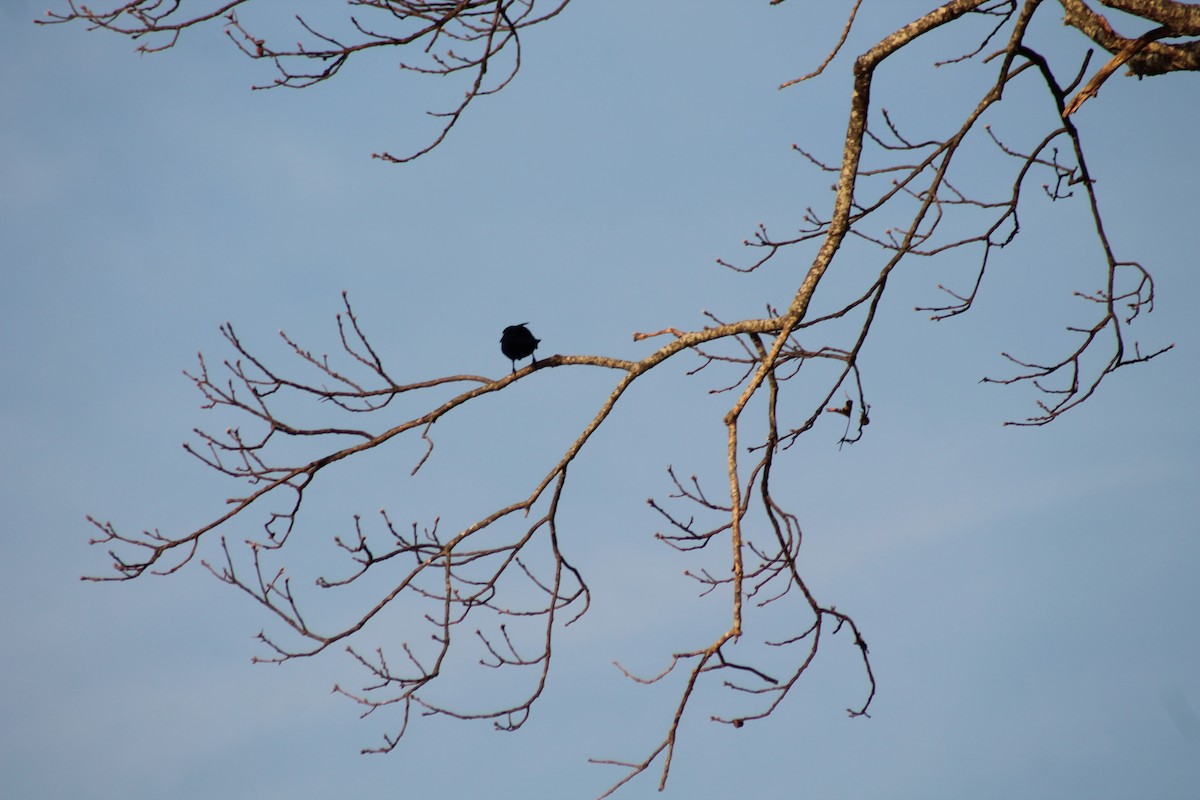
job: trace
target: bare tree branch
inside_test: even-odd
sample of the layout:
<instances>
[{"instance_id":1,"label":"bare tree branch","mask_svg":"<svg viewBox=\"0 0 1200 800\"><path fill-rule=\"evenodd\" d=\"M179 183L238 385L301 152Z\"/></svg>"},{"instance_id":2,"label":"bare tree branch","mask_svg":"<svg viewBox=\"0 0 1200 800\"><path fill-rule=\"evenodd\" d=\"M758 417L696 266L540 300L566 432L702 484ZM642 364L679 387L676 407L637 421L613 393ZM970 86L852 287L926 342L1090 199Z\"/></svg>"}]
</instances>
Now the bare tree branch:
<instances>
[{"instance_id":1,"label":"bare tree branch","mask_svg":"<svg viewBox=\"0 0 1200 800\"><path fill-rule=\"evenodd\" d=\"M215 5L199 14L191 11L199 4L182 0L129 0L97 8L66 0L67 12L48 11L42 25L80 21L92 28L104 29L140 40L139 53L156 53L175 47L183 33L220 19L231 42L250 59L271 62L276 77L253 88L307 88L335 77L351 59L380 48L403 48L415 56L398 64L402 72L463 78L467 85L461 99L448 110L427 112L440 126L428 143L403 156L380 151L372 156L390 163L405 163L429 152L442 143L475 99L500 92L518 74L521 58L519 31L557 16L571 0L520 0L349 0L345 4L359 10L347 20L315 20L295 14L293 19L303 38L293 44L275 45L283 33L260 33L259 28L271 27L270 15L279 13L268 1L236 0ZM267 15L266 21L255 25L243 20L253 12Z\"/></svg>"},{"instance_id":2,"label":"bare tree branch","mask_svg":"<svg viewBox=\"0 0 1200 800\"><path fill-rule=\"evenodd\" d=\"M987 271L1018 236L1029 204L1086 203L1100 289L1074 293L1091 317L1065 325L1076 344L1045 358L1004 354L1016 372L984 382L1033 386L1038 410L1015 425L1045 425L1085 401L1119 368L1152 360L1172 345L1144 350L1128 331L1141 312L1153 310L1155 285L1148 268L1118 256L1105 227L1081 132L1071 116L1123 62L1137 76L1200 68L1196 41L1163 41L1200 35L1200 12L1191 4L1134 0L1102 3L1156 25L1140 36L1124 37L1082 0L1059 0L1067 23L1115 56L1069 101L1089 69L1090 53L1043 54L1026 40L1034 21L1048 19L1053 4L1032 0L952 0L882 37L854 59L845 133L832 158L794 146L813 167L836 177L828 211L803 210L793 231L777 237L761 225L744 242L752 254L744 266L722 258L717 263L742 274L768 268L803 247L816 246L783 311L768 303L766 316L725 322L712 313L701 327L677 322L632 337L659 347L637 359L555 353L500 379L463 374L417 380L393 377L346 298L337 319L339 354L318 355L281 331L291 362L275 367L226 324L221 329L232 355L213 368L203 356L189 376L207 408L241 420L216 434L200 428L187 452L240 486L223 511L188 533L126 533L97 518L95 543L108 545L115 573L92 581L174 573L199 555L209 572L270 611L281 632L259 635L271 663L314 656L339 643L367 677L361 689L334 688L370 714L387 708L399 713L374 753L395 749L415 718L438 715L519 730L546 687L558 628L577 622L590 606L585 570L569 561L559 541L560 506L568 493L570 468L638 379L680 354L696 360L690 375L710 380L706 392L727 395L722 491L668 468L668 498L647 501L665 523L657 538L680 553L699 594L727 598L728 605L709 635L663 657L665 669L648 678L617 668L646 687L677 683L678 699L659 739L641 756L593 759L623 772L604 797L653 767L665 787L685 719L711 687L732 699L739 711L705 716L738 729L776 713L818 655L841 632L862 659L863 691L847 710L851 717L867 717L877 689L867 644L856 620L813 593L801 567L802 527L775 475L779 456L823 421L837 422L838 448L861 441L871 420L861 356L868 349L893 272L916 259L950 267L940 301L917 308L944 322L966 314L987 294ZM283 560L297 550L305 498L328 468L402 437L419 438L422 452L411 473L434 467L435 429L452 411L527 378L536 370L610 370L614 381L579 431L531 486L475 519L395 522L385 509L373 525L354 514L351 531L333 537L345 565L312 581L317 594L359 587L371 597L354 616L332 625L309 622L313 602ZM352 56L380 47L416 47L422 59L400 63L409 72L465 77L467 88L430 144L391 162L409 161L441 144L472 101L508 86L521 64L519 30L559 15L567 0L536 11L534 0L433 2L354 0L347 34L296 16L305 41L278 49L243 20L253 0L219 4L186 18L182 0L137 0L96 12L67 0L68 12L50 14L50 22L80 21L141 40L144 53L170 49L184 31L221 18L232 41L251 59L270 61L279 74L269 86L303 88L333 78ZM989 71L958 117L901 113L872 101L891 56L909 49L935 53L929 69ZM450 706L435 691L474 653L474 668L528 675L522 688L480 709ZM850 237L876 256L867 270L846 268L854 288L841 300L818 299L817 291ZM429 630L396 646L362 646L368 629L394 606ZM783 86L814 79L836 63L861 16L855 0L836 44L815 70ZM1005 177L982 186L967 152L994 160ZM236 545L217 531L253 516L260 532ZM375 422L401 396L421 410L401 421ZM297 410L316 406L330 423L301 423ZM961 31L948 53L934 31Z\"/></svg>"}]
</instances>

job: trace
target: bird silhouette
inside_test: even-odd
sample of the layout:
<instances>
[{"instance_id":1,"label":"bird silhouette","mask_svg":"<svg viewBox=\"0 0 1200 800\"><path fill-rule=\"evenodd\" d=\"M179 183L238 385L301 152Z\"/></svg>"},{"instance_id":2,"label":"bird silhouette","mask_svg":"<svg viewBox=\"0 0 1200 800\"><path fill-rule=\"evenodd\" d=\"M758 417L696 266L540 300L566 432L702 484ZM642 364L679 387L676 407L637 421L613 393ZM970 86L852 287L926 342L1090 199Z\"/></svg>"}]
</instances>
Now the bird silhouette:
<instances>
[{"instance_id":1,"label":"bird silhouette","mask_svg":"<svg viewBox=\"0 0 1200 800\"><path fill-rule=\"evenodd\" d=\"M534 337L526 326L529 323L523 323L506 327L503 332L500 343L502 353L512 361L513 374L516 372L516 361L533 355L540 340ZM531 365L536 364L536 357L531 361Z\"/></svg>"}]
</instances>

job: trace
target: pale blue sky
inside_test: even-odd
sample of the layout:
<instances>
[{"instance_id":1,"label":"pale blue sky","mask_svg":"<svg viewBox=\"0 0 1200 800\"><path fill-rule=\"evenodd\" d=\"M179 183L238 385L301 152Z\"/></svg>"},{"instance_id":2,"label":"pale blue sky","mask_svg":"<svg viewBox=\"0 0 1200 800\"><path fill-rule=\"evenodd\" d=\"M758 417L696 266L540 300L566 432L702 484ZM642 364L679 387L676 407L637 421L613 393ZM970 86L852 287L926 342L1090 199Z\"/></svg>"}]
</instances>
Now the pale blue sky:
<instances>
[{"instance_id":1,"label":"pale blue sky","mask_svg":"<svg viewBox=\"0 0 1200 800\"><path fill-rule=\"evenodd\" d=\"M265 615L195 565L172 578L95 586L77 576L105 568L104 553L86 546L88 512L127 528L189 529L214 513L233 490L186 456L179 443L207 420L182 370L224 356L217 326L229 319L254 346L282 357L274 332L281 327L317 351L333 351L342 289L398 377L508 371L495 343L504 325L529 320L546 353L647 354L630 332L703 325L703 308L729 319L787 303L806 257L798 251L764 273L740 277L716 267L761 220L782 231L828 201L828 182L788 149L794 141L835 157L844 122L847 61L836 62L827 80L781 92L775 86L814 67L838 32L845 3L750 4L733 18L725 2L585 2L525 36L524 71L507 91L474 107L441 149L409 167L387 167L368 154L416 142L424 109L445 107L441 83L397 78L392 54L347 69L336 81L306 92L248 92L267 76L212 29L157 57L136 56L129 41L76 27L34 28L46 1L9 0L0 11L0 435L4 441L0 770L2 794L20 798L593 797L617 777L587 757L639 758L660 738L678 694L631 685L610 662L653 673L671 651L705 645L727 619L718 602L695 603L679 557L651 539L659 524L643 500L668 493L666 466L719 479L725 402L678 364L638 386L573 470L562 536L593 587L594 610L560 638L550 689L525 729L509 736L479 725L425 720L390 757L357 755L397 722L381 715L364 720L328 687L362 679L342 655L277 667L249 664ZM1136 81L1117 76L1078 114L1118 254L1152 267L1160 294L1156 312L1133 329L1147 345L1178 344L1170 355L1118 374L1086 405L1044 430L1001 428L1031 406L1026 392L978 384L984 374L1003 374L1002 349L1036 356L1083 312L1068 292L1098 286L1090 240L1055 227L1083 210L1031 200L1023 239L1000 255L976 313L934 325L911 307L937 300L936 283L963 279L969 264L914 265L898 275L863 363L874 406L868 437L838 452L839 424L826 422L789 453L787 504L800 515L813 588L862 626L880 687L869 719L846 719L865 687L848 642L834 637L789 701L770 720L735 730L705 722L716 706L697 705L682 735L666 797L1189 798L1200 783L1200 579L1200 405L1195 238L1200 110L1195 75ZM357 513L466 515L541 476L611 386L611 377L558 369L540 373L440 426L439 450L417 483L407 480L417 441L335 474L304 533L322 545ZM878 3L848 46L857 51L928 4ZM875 99L885 105L965 97L954 85L903 84L903 70ZM878 252L856 247L838 269L877 272ZM657 777L646 775L622 796L651 796ZM1040 42L1071 36L1054 23Z\"/></svg>"}]
</instances>

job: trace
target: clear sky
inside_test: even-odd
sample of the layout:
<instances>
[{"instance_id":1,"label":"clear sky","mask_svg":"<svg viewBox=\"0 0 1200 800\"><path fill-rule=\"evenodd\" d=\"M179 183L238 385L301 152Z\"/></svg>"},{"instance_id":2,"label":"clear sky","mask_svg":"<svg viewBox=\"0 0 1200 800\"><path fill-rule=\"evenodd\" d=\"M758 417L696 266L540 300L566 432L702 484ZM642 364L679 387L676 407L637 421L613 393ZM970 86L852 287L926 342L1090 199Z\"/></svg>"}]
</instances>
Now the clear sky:
<instances>
[{"instance_id":1,"label":"clear sky","mask_svg":"<svg viewBox=\"0 0 1200 800\"><path fill-rule=\"evenodd\" d=\"M335 81L308 91L248 92L271 74L240 55L215 28L188 36L171 53L139 57L128 40L74 26L33 27L47 1L5 0L0 10L0 434L3 445L0 558L0 794L19 798L592 797L616 778L588 757L639 758L662 736L678 693L632 685L611 664L616 659L646 674L661 669L669 652L705 645L728 619L719 602L694 602L681 559L651 539L660 524L643 501L669 493L666 466L720 480L724 403L684 362L638 387L573 470L562 536L594 589L594 611L562 636L548 693L523 731L502 735L483 725L425 719L391 756L359 756L398 722L381 714L364 720L329 687L363 679L344 654L279 667L250 664L266 615L194 564L175 577L104 586L77 580L107 567L84 518L91 513L127 529L188 530L220 510L234 490L185 454L179 444L208 419L182 369L226 357L217 327L228 319L257 348L282 358L280 327L318 352L333 352L342 289L396 375L417 380L454 372L501 376L510 368L496 346L502 327L526 320L549 352L639 357L652 349L631 332L703 326L703 309L729 320L788 303L806 258L800 253L750 278L719 269L760 221L782 231L829 202L828 181L789 149L794 141L835 158L844 126L848 61L836 61L827 80L777 92L779 83L813 69L839 32L844 3L749 4L734 17L727 2L579 2L525 37L524 70L509 89L474 106L442 148L409 167L385 166L368 155L419 143L426 110L446 107L445 83L401 79L390 53L350 67ZM698 704L685 723L666 797L1186 798L1200 785L1200 523L1200 331L1196 324L1200 102L1194 74L1136 81L1116 75L1078 115L1118 254L1153 268L1160 302L1133 330L1147 346L1177 343L1171 354L1117 374L1085 405L1043 430L1000 426L1032 410L1029 393L977 383L1006 369L1000 350L1042 357L1085 309L1069 290L1093 291L1101 280L1091 242L1058 222L1082 210L1031 199L1022 240L999 255L978 313L935 324L911 308L938 300L936 284L967 280L970 263L914 264L899 276L862 363L874 405L868 437L838 451L841 424L826 422L789 453L787 502L804 526L809 575L821 598L854 615L869 643L879 688L870 719L847 719L865 689L848 639L829 639L814 669L772 719L737 730L705 721L717 707ZM439 449L416 485L406 478L420 444L410 442L337 474L303 533L320 544L382 505L404 520L423 503L448 521L532 485L611 387L611 377L560 368L538 373L440 430ZM929 4L879 3L848 46L855 53ZM903 69L876 101L895 109L952 90L904 81ZM650 796L657 778L646 775L623 796ZM878 272L878 252L857 249L867 273ZM1054 23L1044 41L1071 36Z\"/></svg>"}]
</instances>

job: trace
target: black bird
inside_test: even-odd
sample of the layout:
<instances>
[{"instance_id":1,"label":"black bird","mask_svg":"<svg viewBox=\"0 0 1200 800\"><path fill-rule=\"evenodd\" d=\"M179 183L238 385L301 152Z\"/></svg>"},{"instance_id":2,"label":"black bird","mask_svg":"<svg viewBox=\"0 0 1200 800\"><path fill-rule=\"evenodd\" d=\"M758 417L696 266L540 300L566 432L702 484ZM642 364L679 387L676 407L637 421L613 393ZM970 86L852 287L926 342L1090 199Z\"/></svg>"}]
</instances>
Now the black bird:
<instances>
[{"instance_id":1,"label":"black bird","mask_svg":"<svg viewBox=\"0 0 1200 800\"><path fill-rule=\"evenodd\" d=\"M533 355L540 340L534 337L526 326L528 323L505 327L500 342L502 353L512 361L513 373L516 372L516 361ZM536 365L536 357L530 363Z\"/></svg>"}]
</instances>

